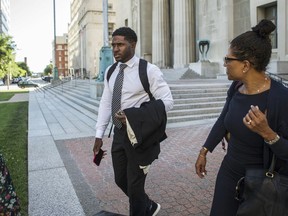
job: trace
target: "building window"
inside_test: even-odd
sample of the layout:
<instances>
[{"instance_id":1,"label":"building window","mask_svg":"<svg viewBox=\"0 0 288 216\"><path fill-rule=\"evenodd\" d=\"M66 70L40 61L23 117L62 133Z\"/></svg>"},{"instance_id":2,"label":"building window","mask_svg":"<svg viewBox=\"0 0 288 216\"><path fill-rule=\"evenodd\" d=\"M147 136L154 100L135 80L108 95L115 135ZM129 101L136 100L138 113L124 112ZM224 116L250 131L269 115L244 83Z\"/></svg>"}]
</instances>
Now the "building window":
<instances>
[{"instance_id":1,"label":"building window","mask_svg":"<svg viewBox=\"0 0 288 216\"><path fill-rule=\"evenodd\" d=\"M108 10L113 10L113 4L109 3L108 4Z\"/></svg>"},{"instance_id":2,"label":"building window","mask_svg":"<svg viewBox=\"0 0 288 216\"><path fill-rule=\"evenodd\" d=\"M277 5L275 4L276 5L271 5L264 8L264 13L265 19L270 20L276 25L276 28L277 26ZM271 33L272 48L275 49L278 47L277 40L277 28Z\"/></svg>"},{"instance_id":3,"label":"building window","mask_svg":"<svg viewBox=\"0 0 288 216\"><path fill-rule=\"evenodd\" d=\"M113 23L108 23L108 30L109 42L112 43L112 35L114 30L114 26Z\"/></svg>"},{"instance_id":4,"label":"building window","mask_svg":"<svg viewBox=\"0 0 288 216\"><path fill-rule=\"evenodd\" d=\"M59 56L59 63L62 59L61 56Z\"/></svg>"},{"instance_id":5,"label":"building window","mask_svg":"<svg viewBox=\"0 0 288 216\"><path fill-rule=\"evenodd\" d=\"M263 19L271 20L276 26L275 32L274 30L271 34L272 49L276 49L278 48L277 33L277 2L273 2L263 5L259 6L257 9L258 22Z\"/></svg>"}]
</instances>

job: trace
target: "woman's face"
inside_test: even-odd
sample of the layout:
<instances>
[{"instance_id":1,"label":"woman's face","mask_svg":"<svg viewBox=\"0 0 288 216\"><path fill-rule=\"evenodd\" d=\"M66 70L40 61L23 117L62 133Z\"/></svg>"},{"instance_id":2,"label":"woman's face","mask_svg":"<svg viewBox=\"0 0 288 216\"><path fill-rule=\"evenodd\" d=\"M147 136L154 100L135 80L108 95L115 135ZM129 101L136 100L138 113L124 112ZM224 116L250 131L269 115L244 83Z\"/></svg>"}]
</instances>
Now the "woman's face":
<instances>
[{"instance_id":1,"label":"woman's face","mask_svg":"<svg viewBox=\"0 0 288 216\"><path fill-rule=\"evenodd\" d=\"M228 53L224 58L224 65L222 66L226 67L226 73L228 77L229 80L241 80L246 71L245 72L244 62L233 55L232 51L229 47L228 52Z\"/></svg>"}]
</instances>

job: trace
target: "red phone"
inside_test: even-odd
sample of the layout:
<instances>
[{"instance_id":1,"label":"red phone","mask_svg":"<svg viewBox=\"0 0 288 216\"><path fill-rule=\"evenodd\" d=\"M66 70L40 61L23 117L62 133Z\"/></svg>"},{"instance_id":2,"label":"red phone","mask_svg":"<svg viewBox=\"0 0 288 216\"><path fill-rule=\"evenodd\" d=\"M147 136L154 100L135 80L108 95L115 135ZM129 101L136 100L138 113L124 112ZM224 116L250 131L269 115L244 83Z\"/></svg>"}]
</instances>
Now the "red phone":
<instances>
[{"instance_id":1,"label":"red phone","mask_svg":"<svg viewBox=\"0 0 288 216\"><path fill-rule=\"evenodd\" d=\"M101 148L98 153L94 156L93 162L98 166L100 165L101 160L103 157L104 152Z\"/></svg>"}]
</instances>

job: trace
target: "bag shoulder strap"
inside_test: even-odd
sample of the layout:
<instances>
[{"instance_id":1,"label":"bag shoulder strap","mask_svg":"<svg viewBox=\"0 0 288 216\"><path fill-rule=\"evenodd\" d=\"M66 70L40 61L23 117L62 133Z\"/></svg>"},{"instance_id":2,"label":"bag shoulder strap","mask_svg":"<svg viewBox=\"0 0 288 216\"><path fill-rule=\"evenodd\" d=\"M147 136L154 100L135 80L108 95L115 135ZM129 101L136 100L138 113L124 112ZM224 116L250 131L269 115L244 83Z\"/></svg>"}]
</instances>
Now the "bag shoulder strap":
<instances>
[{"instance_id":1,"label":"bag shoulder strap","mask_svg":"<svg viewBox=\"0 0 288 216\"><path fill-rule=\"evenodd\" d=\"M107 73L107 77L105 78L107 78L107 82L109 82L109 80L116 67L118 63L119 62L115 62L109 69Z\"/></svg>"},{"instance_id":2,"label":"bag shoulder strap","mask_svg":"<svg viewBox=\"0 0 288 216\"><path fill-rule=\"evenodd\" d=\"M274 152L273 155L272 159L268 172L266 174L267 177L273 176L275 168L277 158Z\"/></svg>"},{"instance_id":3,"label":"bag shoulder strap","mask_svg":"<svg viewBox=\"0 0 288 216\"><path fill-rule=\"evenodd\" d=\"M155 99L152 94L150 90L150 87L148 79L147 70L147 66L148 62L146 60L142 59L140 59L139 66L139 74L140 80L144 89L147 93L149 96L150 100L155 100Z\"/></svg>"}]
</instances>

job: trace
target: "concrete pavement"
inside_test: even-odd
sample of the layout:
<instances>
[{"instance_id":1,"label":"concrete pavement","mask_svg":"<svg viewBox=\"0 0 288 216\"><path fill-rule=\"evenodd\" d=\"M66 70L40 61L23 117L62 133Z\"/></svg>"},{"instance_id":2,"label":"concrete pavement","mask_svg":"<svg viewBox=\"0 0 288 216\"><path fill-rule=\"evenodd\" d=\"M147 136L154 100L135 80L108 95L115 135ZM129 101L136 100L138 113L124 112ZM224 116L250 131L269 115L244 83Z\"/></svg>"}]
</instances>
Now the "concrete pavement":
<instances>
[{"instance_id":1,"label":"concrete pavement","mask_svg":"<svg viewBox=\"0 0 288 216\"><path fill-rule=\"evenodd\" d=\"M110 151L112 138L104 137L104 149L108 150L108 154L98 167L92 163L93 155L92 150L94 139L96 120L95 116L85 116L48 93L30 91L29 98L29 121L28 144L29 200L29 216L66 216L80 216L85 215L90 216L95 215L103 210L128 215L128 199L115 184L112 167ZM215 177L222 158L225 154L220 147L208 156L208 176L204 179L200 179L195 175L194 164L200 148L213 124L214 120L198 121L191 125L174 127L168 125L167 131L168 139L161 143L161 153L159 159L154 162L148 174L146 188L148 195L162 206L159 216L172 216L209 215L209 211L213 194Z\"/></svg>"}]
</instances>

